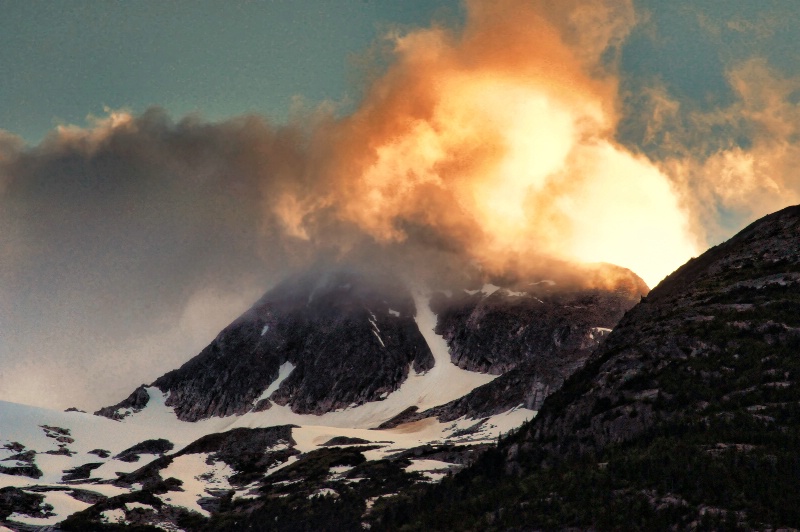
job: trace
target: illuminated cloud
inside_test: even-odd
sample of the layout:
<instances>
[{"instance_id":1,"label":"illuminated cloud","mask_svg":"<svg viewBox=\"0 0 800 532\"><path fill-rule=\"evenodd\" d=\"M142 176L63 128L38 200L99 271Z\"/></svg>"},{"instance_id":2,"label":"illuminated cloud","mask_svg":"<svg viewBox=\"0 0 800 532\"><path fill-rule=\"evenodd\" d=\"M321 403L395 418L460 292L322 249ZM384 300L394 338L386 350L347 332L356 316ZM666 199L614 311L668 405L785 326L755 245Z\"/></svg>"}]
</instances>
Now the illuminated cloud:
<instances>
[{"instance_id":1,"label":"illuminated cloud","mask_svg":"<svg viewBox=\"0 0 800 532\"><path fill-rule=\"evenodd\" d=\"M669 181L658 169L613 141L618 109L615 65L605 52L619 44L635 19L628 3L573 3L573 10L545 2L505 1L468 3L467 25L458 33L436 27L394 36L394 63L369 89L361 105L352 115L328 125L316 139L331 156L318 161L312 172L331 180L285 196L277 208L283 222L295 235L306 237L313 231L313 212L319 205L383 242L405 241L407 224L422 224L454 241L476 261L500 274L513 262L517 268L544 256L560 260L617 263L631 268L653 285L697 251Z\"/></svg>"},{"instance_id":2,"label":"illuminated cloud","mask_svg":"<svg viewBox=\"0 0 800 532\"><path fill-rule=\"evenodd\" d=\"M762 59L754 58L738 64L728 72L728 79L736 98L731 105L704 110L683 106L663 88L654 89L651 95L648 134L663 145L656 163L672 180L689 215L692 231L700 241L708 246L717 243L747 223L786 206L800 203L800 182L796 170L800 164L800 110L796 102L800 89L800 77L786 76L772 68Z\"/></svg>"}]
</instances>

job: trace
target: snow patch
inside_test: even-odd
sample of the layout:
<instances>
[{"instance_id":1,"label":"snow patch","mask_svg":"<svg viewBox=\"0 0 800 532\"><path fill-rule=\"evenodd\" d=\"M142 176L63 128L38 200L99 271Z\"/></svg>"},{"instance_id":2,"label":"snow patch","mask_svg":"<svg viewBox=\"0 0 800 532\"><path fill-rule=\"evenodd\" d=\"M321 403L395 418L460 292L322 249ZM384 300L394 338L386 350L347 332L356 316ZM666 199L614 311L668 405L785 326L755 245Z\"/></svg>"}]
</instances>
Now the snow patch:
<instances>
[{"instance_id":1,"label":"snow patch","mask_svg":"<svg viewBox=\"0 0 800 532\"><path fill-rule=\"evenodd\" d=\"M254 402L255 404L264 399L268 399L279 387L282 383L291 373L296 367L292 363L287 361L280 366L278 376Z\"/></svg>"},{"instance_id":2,"label":"snow patch","mask_svg":"<svg viewBox=\"0 0 800 532\"><path fill-rule=\"evenodd\" d=\"M613 330L609 328L599 327L592 327L589 332L589 337L593 340L599 338L603 338L607 336Z\"/></svg>"},{"instance_id":3,"label":"snow patch","mask_svg":"<svg viewBox=\"0 0 800 532\"><path fill-rule=\"evenodd\" d=\"M377 332L373 330L373 333L378 340L380 342L381 346L385 348L385 345L382 339L378 333L379 332Z\"/></svg>"},{"instance_id":4,"label":"snow patch","mask_svg":"<svg viewBox=\"0 0 800 532\"><path fill-rule=\"evenodd\" d=\"M118 508L116 509L110 509L103 511L100 515L103 522L110 524L128 524L125 518L125 514L124 510Z\"/></svg>"},{"instance_id":5,"label":"snow patch","mask_svg":"<svg viewBox=\"0 0 800 532\"><path fill-rule=\"evenodd\" d=\"M14 513L10 515L8 519L31 525L53 525L63 520L70 515L88 508L90 504L79 501L75 499L67 493L63 491L52 491L37 494L45 496L43 504L50 504L53 508L49 517L37 518L22 514Z\"/></svg>"},{"instance_id":6,"label":"snow patch","mask_svg":"<svg viewBox=\"0 0 800 532\"><path fill-rule=\"evenodd\" d=\"M408 472L423 471L450 470L453 466L453 464L437 460L425 459L414 459L411 464L404 469Z\"/></svg>"},{"instance_id":7,"label":"snow patch","mask_svg":"<svg viewBox=\"0 0 800 532\"><path fill-rule=\"evenodd\" d=\"M528 296L527 292L523 292L513 291L506 289L504 291L506 295L513 297L519 297Z\"/></svg>"},{"instance_id":8,"label":"snow patch","mask_svg":"<svg viewBox=\"0 0 800 532\"><path fill-rule=\"evenodd\" d=\"M209 453L198 453L175 457L168 467L160 472L162 478L174 477L183 481L182 487L183 491L168 492L170 504L174 506L181 506L209 517L210 513L198 504L198 500L207 496L206 490L210 487L217 489L231 489L228 478L235 473L225 462L216 462L211 465L207 463Z\"/></svg>"},{"instance_id":9,"label":"snow patch","mask_svg":"<svg viewBox=\"0 0 800 532\"><path fill-rule=\"evenodd\" d=\"M483 294L484 296L488 296L501 289L501 287L490 283L485 283L480 289L476 290L471 290L463 289L467 294L472 295L479 293Z\"/></svg>"},{"instance_id":10,"label":"snow patch","mask_svg":"<svg viewBox=\"0 0 800 532\"><path fill-rule=\"evenodd\" d=\"M353 466L349 466L343 465L345 466L336 466L330 467L329 472L329 473L339 475L343 474L353 469L355 467Z\"/></svg>"},{"instance_id":11,"label":"snow patch","mask_svg":"<svg viewBox=\"0 0 800 532\"><path fill-rule=\"evenodd\" d=\"M377 325L375 316L371 311L370 313L371 317L369 321L372 326L372 331L375 336L378 340L380 342L381 346L385 348L385 345L380 335L380 330Z\"/></svg>"},{"instance_id":12,"label":"snow patch","mask_svg":"<svg viewBox=\"0 0 800 532\"><path fill-rule=\"evenodd\" d=\"M391 316L396 317L400 317L400 312L392 309L389 309L388 311Z\"/></svg>"},{"instance_id":13,"label":"snow patch","mask_svg":"<svg viewBox=\"0 0 800 532\"><path fill-rule=\"evenodd\" d=\"M487 296L488 296L501 289L502 288L498 286L493 284L487 283L488 284L484 284L480 291Z\"/></svg>"},{"instance_id":14,"label":"snow patch","mask_svg":"<svg viewBox=\"0 0 800 532\"><path fill-rule=\"evenodd\" d=\"M269 325L267 324L265 325L264 325L261 331L260 336L264 337L263 336L269 331Z\"/></svg>"}]
</instances>

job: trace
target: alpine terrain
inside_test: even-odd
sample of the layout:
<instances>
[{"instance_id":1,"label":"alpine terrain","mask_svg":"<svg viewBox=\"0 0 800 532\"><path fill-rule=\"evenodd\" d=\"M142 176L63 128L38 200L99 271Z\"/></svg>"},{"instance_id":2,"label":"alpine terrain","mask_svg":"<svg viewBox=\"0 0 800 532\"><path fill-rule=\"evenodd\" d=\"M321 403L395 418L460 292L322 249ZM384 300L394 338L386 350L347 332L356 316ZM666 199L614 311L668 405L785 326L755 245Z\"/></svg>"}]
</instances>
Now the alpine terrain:
<instances>
[{"instance_id":1,"label":"alpine terrain","mask_svg":"<svg viewBox=\"0 0 800 532\"><path fill-rule=\"evenodd\" d=\"M435 291L394 277L346 267L318 268L294 276L277 285L225 329L201 353L148 385L141 385L122 401L91 414L74 409L59 412L0 402L0 525L13 530L114 530L122 527L143 530L349 530L369 526L374 510L413 486L434 483L473 463L502 436L534 417L544 400L581 366L630 308L648 292L643 282L626 269L600 264L590 270L613 283L598 283L590 276L581 283L567 277L505 280L482 279Z\"/></svg>"},{"instance_id":2,"label":"alpine terrain","mask_svg":"<svg viewBox=\"0 0 800 532\"><path fill-rule=\"evenodd\" d=\"M664 280L624 318L578 372L544 402L537 417L481 456L476 463L434 488L404 494L382 508L372 529L435 530L623 529L784 530L800 528L800 330L800 207L790 207L757 221L730 240L693 259Z\"/></svg>"}]
</instances>

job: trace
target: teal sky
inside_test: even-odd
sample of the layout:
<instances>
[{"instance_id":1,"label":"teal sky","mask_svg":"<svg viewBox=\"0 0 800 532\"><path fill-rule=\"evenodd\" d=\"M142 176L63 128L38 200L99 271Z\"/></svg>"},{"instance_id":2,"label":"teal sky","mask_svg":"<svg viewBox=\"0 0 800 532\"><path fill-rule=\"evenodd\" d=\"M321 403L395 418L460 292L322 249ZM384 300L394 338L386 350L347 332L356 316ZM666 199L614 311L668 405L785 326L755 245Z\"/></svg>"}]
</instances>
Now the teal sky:
<instances>
[{"instance_id":1,"label":"teal sky","mask_svg":"<svg viewBox=\"0 0 800 532\"><path fill-rule=\"evenodd\" d=\"M95 1L61 2L0 0L0 127L34 144L55 125L65 123L83 125L88 114L103 115L104 107L127 108L139 113L151 105L164 106L174 117L197 111L210 121L252 112L283 122L295 95L314 103L328 99L346 103L357 96L358 61L352 60L389 28L428 24L435 17L458 18L460 2L452 0L327 0L235 2L221 1Z\"/></svg>"},{"instance_id":2,"label":"teal sky","mask_svg":"<svg viewBox=\"0 0 800 532\"><path fill-rule=\"evenodd\" d=\"M709 107L729 101L732 95L725 75L727 70L744 59L758 57L768 60L775 68L793 75L800 74L800 49L796 45L800 28L800 4L792 0L705 0L693 2L685 1L637 0L636 5L645 20L636 28L625 44L622 69L630 77L648 81L660 77L680 99L689 99Z\"/></svg>"},{"instance_id":3,"label":"teal sky","mask_svg":"<svg viewBox=\"0 0 800 532\"><path fill-rule=\"evenodd\" d=\"M127 108L139 113L150 106L161 106L176 118L195 111L211 121L253 112L284 122L296 96L312 103L333 99L346 109L358 99L359 59L388 28L425 26L435 19L457 22L463 11L460 0L331 0L226 2L162 1L117 2L89 0L66 2L0 0L0 127L34 144L57 124L84 124L88 115L102 115L105 108ZM725 0L683 1L637 0L636 7L643 20L625 42L621 67L626 81L633 89L658 78L679 98L706 107L725 103L732 97L725 70L748 56L764 57L780 71L800 73L800 51L796 45L800 23L800 5L790 0Z\"/></svg>"}]
</instances>

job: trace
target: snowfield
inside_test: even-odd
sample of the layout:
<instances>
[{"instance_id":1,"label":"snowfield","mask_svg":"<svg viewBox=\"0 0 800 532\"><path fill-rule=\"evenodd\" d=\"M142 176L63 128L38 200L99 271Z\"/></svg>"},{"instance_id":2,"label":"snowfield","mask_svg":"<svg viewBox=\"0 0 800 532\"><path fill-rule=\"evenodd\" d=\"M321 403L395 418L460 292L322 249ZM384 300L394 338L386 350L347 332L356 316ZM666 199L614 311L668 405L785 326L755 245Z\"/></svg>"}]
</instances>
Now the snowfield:
<instances>
[{"instance_id":1,"label":"snowfield","mask_svg":"<svg viewBox=\"0 0 800 532\"><path fill-rule=\"evenodd\" d=\"M418 407L420 411L452 401L493 380L496 376L466 371L452 364L445 340L434 332L436 317L429 307L429 294L415 289L414 296L417 308L416 323L434 355L435 365L429 371L419 374L410 369L408 377L401 387L381 400L317 416L296 414L289 407L275 404L268 410L235 416L190 422L179 421L171 408L165 405L166 396L156 388L147 388L150 400L145 408L119 421L76 411L62 412L0 401L0 488L14 487L43 497L43 515L35 516L14 512L3 521L0 514L0 528L18 523L30 525L52 525L92 505L87 495L110 497L135 492L143 487L140 483L124 486L111 484L122 474L136 471L160 456L143 452L136 461L123 461L114 457L144 440L166 439L175 446L165 456L171 456L203 436L239 428L263 428L281 425L296 425L290 432L295 444L281 443L263 452L277 452L290 449L304 453L315 451L335 437L357 438L373 443L362 453L367 460L380 460L427 444L487 444L532 418L537 412L519 408L487 418L473 431L464 435L464 429L475 426L479 420L462 418L445 424L432 417L381 431L376 427L412 406ZM212 460L207 452L176 456L159 473L162 479L173 477L182 481L182 491L171 491L158 496L163 503L188 509L205 516L210 513L198 503L214 491L236 489L235 498L253 497L254 485L233 487L228 479L236 472L224 462ZM430 480L438 480L453 468L453 464L433 459L414 459L406 471L420 471ZM269 398L295 368L287 362L281 366L276 379L257 400ZM87 464L95 465L81 479L63 480L66 472ZM125 509L104 510L103 517L109 523L125 522ZM10 473L12 468L35 466L42 474L36 478ZM268 477L298 462L296 454L267 470ZM127 503L126 510L151 511L153 507L140 503ZM330 470L331 479L344 479L348 466ZM313 496L333 495L336 491L324 489Z\"/></svg>"}]
</instances>

